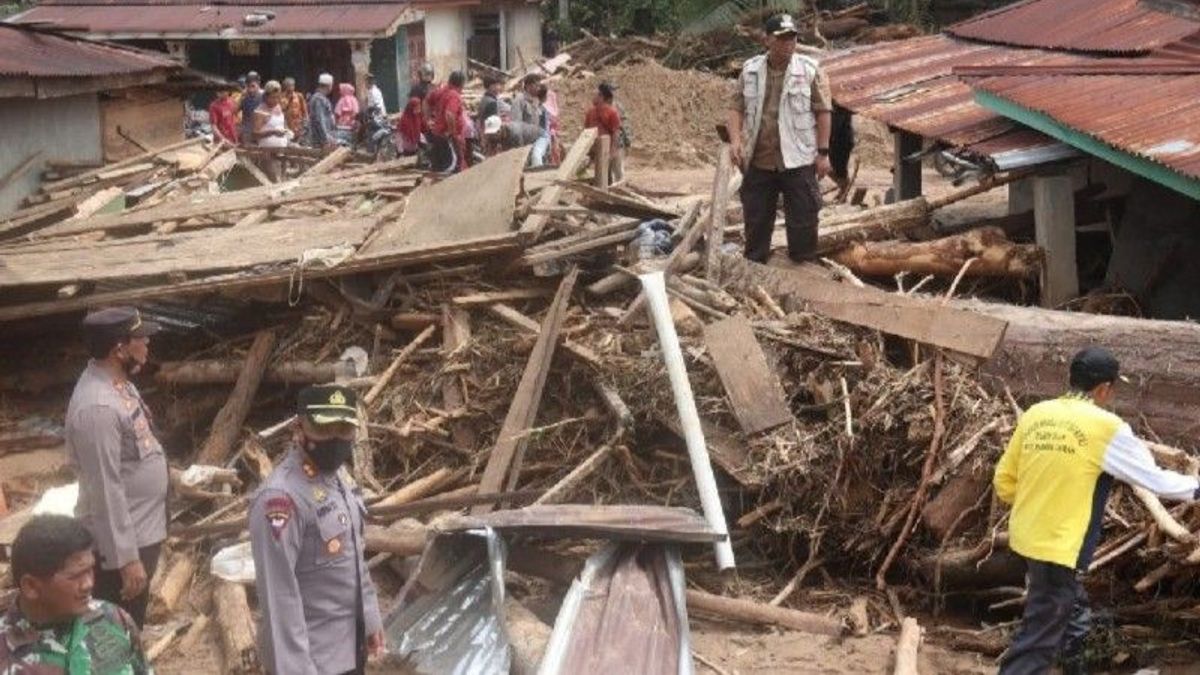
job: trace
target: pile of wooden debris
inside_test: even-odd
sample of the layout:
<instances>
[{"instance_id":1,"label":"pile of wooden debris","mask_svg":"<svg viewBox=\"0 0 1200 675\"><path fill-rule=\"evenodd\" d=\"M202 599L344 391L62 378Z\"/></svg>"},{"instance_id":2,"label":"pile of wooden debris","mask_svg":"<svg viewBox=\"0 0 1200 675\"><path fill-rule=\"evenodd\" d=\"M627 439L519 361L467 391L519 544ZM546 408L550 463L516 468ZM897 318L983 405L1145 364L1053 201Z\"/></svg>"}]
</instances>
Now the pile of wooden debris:
<instances>
[{"instance_id":1,"label":"pile of wooden debris","mask_svg":"<svg viewBox=\"0 0 1200 675\"><path fill-rule=\"evenodd\" d=\"M1022 363L1050 361L1090 336L1057 336L1050 348L1029 337L1063 313L983 308L940 296L888 292L862 283L851 269L874 274L885 259L908 271L954 279L971 274L1026 275L1037 263L1037 250L979 234L980 245L888 243L887 247L926 246L921 255L897 255L877 248L928 224L931 212L959 198L1004 184L999 177L941 200L919 199L826 219L819 240L834 265L761 266L721 251L731 223L730 195L737 184L724 149L712 192L672 202L578 181L596 132L587 131L555 172L523 172L524 154L508 152L451 179L422 175L401 162L346 168L347 153L334 153L284 182L216 194L205 168L239 159L218 146L194 162L143 158L163 186L132 208L33 226L5 244L0 286L20 289L0 312L7 318L67 312L99 303L139 301L153 315L161 298L209 294L193 306L202 312L217 294L257 305L212 330L163 337L143 388L151 404L171 411L164 440L174 467L215 466L208 484L177 486L166 562L154 585L157 655L219 635L226 670L247 673L255 668L249 596L241 586L209 574L210 556L245 539L246 498L288 447L290 403L302 384L337 380L360 390L360 434L351 471L369 497L371 567L387 589L421 575L403 561L448 536L485 525L501 532L554 534L555 544L511 541L507 574L568 584L595 545L558 541L569 534L677 543L723 540L714 522L651 507L700 507L678 404L659 346L672 340L650 322L638 272L663 270L675 326L741 575L737 582L714 572L707 547L685 548L687 611L829 635L907 626L900 643L906 659L919 641L903 606L928 608L963 598L995 607L983 616L1006 618L1022 571L1004 547L1004 515L990 495L990 469L1018 414L1016 396L1044 393ZM1188 583L1200 511L1185 506L1168 511L1146 494L1118 491L1106 527L1116 534L1096 558L1097 581L1140 591ZM57 432L27 420L60 416L71 373L48 385L39 361L16 369L0 385L26 395L0 415L0 455L55 442ZM0 543L5 545L47 483L4 474L11 514L0 521ZM953 631L960 644L994 653L1004 633ZM116 184L112 168L74 178L97 194ZM1159 458L1194 469L1186 453L1159 446ZM1148 604L1118 600L1144 620ZM669 225L666 244L647 220ZM979 373L978 364L999 357L1001 366ZM1178 343L1200 344L1196 334L1175 334ZM819 588L843 588L833 603ZM1118 333L1129 318L1105 324Z\"/></svg>"}]
</instances>

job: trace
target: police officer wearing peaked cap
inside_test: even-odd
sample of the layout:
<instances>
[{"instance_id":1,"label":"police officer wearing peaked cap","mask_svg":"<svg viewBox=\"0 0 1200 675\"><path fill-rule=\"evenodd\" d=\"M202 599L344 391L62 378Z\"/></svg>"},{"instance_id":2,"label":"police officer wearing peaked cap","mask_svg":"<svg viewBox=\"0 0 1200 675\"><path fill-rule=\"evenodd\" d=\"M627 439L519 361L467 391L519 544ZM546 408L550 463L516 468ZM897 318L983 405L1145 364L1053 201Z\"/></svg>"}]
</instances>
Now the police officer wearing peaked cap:
<instances>
[{"instance_id":1,"label":"police officer wearing peaked cap","mask_svg":"<svg viewBox=\"0 0 1200 675\"><path fill-rule=\"evenodd\" d=\"M334 675L344 673L364 673L367 654L380 654L385 646L376 590L364 561L364 506L357 488L344 466L351 456L357 421L356 395L352 390L334 385L308 387L299 393L292 448L252 498L249 525L256 575L256 589L262 613L260 631L262 662L273 675Z\"/></svg>"},{"instance_id":2,"label":"police officer wearing peaked cap","mask_svg":"<svg viewBox=\"0 0 1200 675\"><path fill-rule=\"evenodd\" d=\"M155 436L151 413L129 377L139 372L148 360L150 336L158 332L160 326L143 318L138 310L131 307L113 307L89 313L83 321L83 332L91 359L78 380L69 403L65 423L66 443L70 459L79 478L80 492L75 513L95 538L97 551L94 596L120 605L142 626L148 600L148 583L158 563L161 543L166 537L167 516L168 470L163 448Z\"/></svg>"}]
</instances>

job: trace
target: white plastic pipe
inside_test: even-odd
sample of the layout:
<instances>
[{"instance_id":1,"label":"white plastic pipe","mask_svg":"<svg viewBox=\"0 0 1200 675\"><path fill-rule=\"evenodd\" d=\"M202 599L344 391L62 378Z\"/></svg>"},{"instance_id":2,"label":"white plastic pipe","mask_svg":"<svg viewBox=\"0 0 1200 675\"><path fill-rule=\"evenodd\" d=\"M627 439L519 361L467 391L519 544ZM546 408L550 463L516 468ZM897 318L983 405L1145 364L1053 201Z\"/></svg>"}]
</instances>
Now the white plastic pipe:
<instances>
[{"instance_id":1,"label":"white plastic pipe","mask_svg":"<svg viewBox=\"0 0 1200 675\"><path fill-rule=\"evenodd\" d=\"M720 571L735 567L734 555L712 468L701 428L699 416L688 377L676 329L670 312L664 274L659 271L638 276L648 300L648 308L654 322L668 372L693 472L695 477L704 515L711 529L725 538L715 544L717 564Z\"/></svg>"}]
</instances>

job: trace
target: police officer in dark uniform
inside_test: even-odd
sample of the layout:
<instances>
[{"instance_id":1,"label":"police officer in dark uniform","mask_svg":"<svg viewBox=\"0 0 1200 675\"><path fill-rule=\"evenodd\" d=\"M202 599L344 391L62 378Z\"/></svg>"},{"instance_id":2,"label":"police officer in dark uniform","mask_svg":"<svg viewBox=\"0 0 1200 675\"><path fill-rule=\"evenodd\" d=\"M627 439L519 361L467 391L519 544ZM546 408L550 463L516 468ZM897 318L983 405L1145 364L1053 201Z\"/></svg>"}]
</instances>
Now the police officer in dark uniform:
<instances>
[{"instance_id":1,"label":"police officer in dark uniform","mask_svg":"<svg viewBox=\"0 0 1200 675\"><path fill-rule=\"evenodd\" d=\"M359 491L344 465L351 457L357 422L356 396L352 390L334 385L308 387L299 394L293 444L286 456L252 498L249 525L256 575L256 588L261 609L260 646L266 670L275 675L332 675L365 672L366 655L382 653L384 644L377 594L364 560L364 507Z\"/></svg>"},{"instance_id":2,"label":"police officer in dark uniform","mask_svg":"<svg viewBox=\"0 0 1200 675\"><path fill-rule=\"evenodd\" d=\"M80 490L76 513L97 542L95 597L120 605L142 626L149 596L148 581L154 576L167 526L168 467L162 446L156 438L151 413L130 378L147 363L150 337L159 330L157 325L144 319L133 307L115 307L92 312L84 318L83 329L91 359L77 383L67 408L65 438L69 456L79 478Z\"/></svg>"}]
</instances>

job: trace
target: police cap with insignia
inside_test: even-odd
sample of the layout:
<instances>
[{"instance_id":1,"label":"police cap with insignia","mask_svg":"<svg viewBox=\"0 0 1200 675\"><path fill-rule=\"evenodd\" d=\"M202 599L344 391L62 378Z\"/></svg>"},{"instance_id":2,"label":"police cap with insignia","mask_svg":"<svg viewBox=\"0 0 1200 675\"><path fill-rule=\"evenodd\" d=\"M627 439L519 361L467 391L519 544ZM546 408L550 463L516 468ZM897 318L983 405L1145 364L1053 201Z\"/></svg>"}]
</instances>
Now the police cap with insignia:
<instances>
[{"instance_id":1,"label":"police cap with insignia","mask_svg":"<svg viewBox=\"0 0 1200 675\"><path fill-rule=\"evenodd\" d=\"M353 390L337 385L319 385L308 387L299 392L297 403L297 414L306 417L315 424L321 425L335 423L357 423L357 396Z\"/></svg>"},{"instance_id":2,"label":"police cap with insignia","mask_svg":"<svg viewBox=\"0 0 1200 675\"><path fill-rule=\"evenodd\" d=\"M797 29L795 23L791 15L785 13L783 14L776 14L768 17L764 23L764 31L767 35L776 36L780 36L792 34L797 34Z\"/></svg>"},{"instance_id":3,"label":"police cap with insignia","mask_svg":"<svg viewBox=\"0 0 1200 675\"><path fill-rule=\"evenodd\" d=\"M119 306L102 309L90 312L86 315L82 323L84 335L91 352L106 354L115 346L132 338L147 337L156 334L161 328L159 324L143 319L138 309L126 306Z\"/></svg>"}]
</instances>

